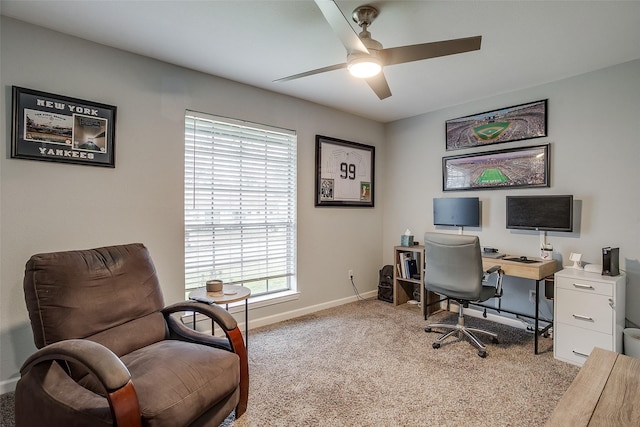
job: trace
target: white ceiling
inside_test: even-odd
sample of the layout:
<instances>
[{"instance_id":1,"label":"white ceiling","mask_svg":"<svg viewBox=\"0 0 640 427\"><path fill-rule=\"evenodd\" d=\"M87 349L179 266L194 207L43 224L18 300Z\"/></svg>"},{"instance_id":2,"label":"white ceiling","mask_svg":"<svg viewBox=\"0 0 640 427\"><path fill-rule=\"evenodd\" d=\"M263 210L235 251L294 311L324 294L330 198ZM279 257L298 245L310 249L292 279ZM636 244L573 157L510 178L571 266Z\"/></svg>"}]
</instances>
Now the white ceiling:
<instances>
[{"instance_id":1,"label":"white ceiling","mask_svg":"<svg viewBox=\"0 0 640 427\"><path fill-rule=\"evenodd\" d=\"M640 58L640 1L412 1L386 0L336 1L348 19L357 5L370 4L380 9L380 15L369 29L374 39L389 47L482 35L482 47L479 51L386 67L385 74L393 95L380 101L366 83L349 76L347 70L339 70L285 82L273 83L275 79L346 61L346 51L313 0L247 1L167 1L99 0L67 1L0 0L0 11L4 15L99 43L258 87L308 100L382 122L387 122L498 94L533 86Z\"/></svg>"}]
</instances>

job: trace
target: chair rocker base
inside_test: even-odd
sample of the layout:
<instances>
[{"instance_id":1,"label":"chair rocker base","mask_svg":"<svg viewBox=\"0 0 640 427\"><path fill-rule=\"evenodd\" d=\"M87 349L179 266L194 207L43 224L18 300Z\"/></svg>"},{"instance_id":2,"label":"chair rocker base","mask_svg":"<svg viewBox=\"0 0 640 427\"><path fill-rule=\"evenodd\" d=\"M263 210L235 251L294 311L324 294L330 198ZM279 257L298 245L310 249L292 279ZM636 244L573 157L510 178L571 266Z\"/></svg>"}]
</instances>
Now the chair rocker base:
<instances>
[{"instance_id":1,"label":"chair rocker base","mask_svg":"<svg viewBox=\"0 0 640 427\"><path fill-rule=\"evenodd\" d=\"M466 337L478 350L478 356L484 358L487 354L485 345L477 338L475 334L479 333L487 335L491 337L492 343L497 344L498 342L497 334L492 332L476 328L471 328L464 325L463 304L458 302L459 308L458 323L454 325L452 324L444 324L440 323L430 324L425 327L425 332L432 332L432 328L445 329L452 329L439 336L431 346L435 349L440 348L440 343L449 337L455 335L460 338Z\"/></svg>"}]
</instances>

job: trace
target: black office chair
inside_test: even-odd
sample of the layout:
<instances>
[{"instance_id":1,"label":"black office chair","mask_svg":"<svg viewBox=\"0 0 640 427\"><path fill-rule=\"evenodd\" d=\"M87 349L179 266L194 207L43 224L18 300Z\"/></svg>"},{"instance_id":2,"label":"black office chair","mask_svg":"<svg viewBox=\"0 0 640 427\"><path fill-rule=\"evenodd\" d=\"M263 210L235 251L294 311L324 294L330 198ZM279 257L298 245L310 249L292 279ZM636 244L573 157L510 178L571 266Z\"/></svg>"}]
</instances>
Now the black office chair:
<instances>
[{"instance_id":1,"label":"black office chair","mask_svg":"<svg viewBox=\"0 0 640 427\"><path fill-rule=\"evenodd\" d=\"M475 328L466 327L464 321L463 308L468 306L470 302L482 302L494 297L502 297L502 282L503 272L498 264L485 272L483 268L480 244L477 236L434 233L425 233L425 251L426 267L424 285L427 290L443 295L458 302L459 310L457 325L447 324L428 324L424 332L431 332L433 328L452 329L436 339L432 347L438 349L442 341L455 334L460 337L467 337L478 350L478 356L486 357L486 347L473 333L480 333L489 335L494 343L498 342L496 334L491 332ZM494 281L494 285L489 285L490 278Z\"/></svg>"}]
</instances>

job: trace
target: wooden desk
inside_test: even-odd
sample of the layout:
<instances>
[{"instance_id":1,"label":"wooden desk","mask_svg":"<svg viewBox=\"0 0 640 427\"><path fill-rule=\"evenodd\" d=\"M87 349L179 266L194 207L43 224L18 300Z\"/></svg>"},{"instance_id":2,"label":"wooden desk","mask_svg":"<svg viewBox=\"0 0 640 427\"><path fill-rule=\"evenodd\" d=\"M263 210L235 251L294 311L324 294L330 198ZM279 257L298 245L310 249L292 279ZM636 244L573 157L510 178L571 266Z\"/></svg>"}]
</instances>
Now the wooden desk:
<instances>
[{"instance_id":1,"label":"wooden desk","mask_svg":"<svg viewBox=\"0 0 640 427\"><path fill-rule=\"evenodd\" d=\"M515 261L510 261L504 258L512 258L518 256L508 255L503 258L483 258L483 268L487 269L495 265L500 265L505 275L540 281L547 277L552 275L559 270L557 260L544 260L537 258L527 258L538 262L532 263L527 263Z\"/></svg>"},{"instance_id":2,"label":"wooden desk","mask_svg":"<svg viewBox=\"0 0 640 427\"><path fill-rule=\"evenodd\" d=\"M640 426L640 420L640 359L623 355L596 347L590 354L585 363L572 383L563 396L545 425L549 427L610 426Z\"/></svg>"},{"instance_id":3,"label":"wooden desk","mask_svg":"<svg viewBox=\"0 0 640 427\"><path fill-rule=\"evenodd\" d=\"M541 332L538 331L539 325L539 297L541 293L541 289L540 284L543 283L545 278L552 275L559 270L558 264L556 260L544 260L537 258L528 258L537 262L532 263L528 263L516 261L510 261L504 258L513 258L518 256L508 255L503 258L483 258L483 268L486 270L496 265L500 265L505 275L510 276L534 280L536 289L534 322L534 353L538 355L538 338L540 334L545 332L551 324ZM522 313L516 313L501 309L502 311L530 318L530 316Z\"/></svg>"}]
</instances>

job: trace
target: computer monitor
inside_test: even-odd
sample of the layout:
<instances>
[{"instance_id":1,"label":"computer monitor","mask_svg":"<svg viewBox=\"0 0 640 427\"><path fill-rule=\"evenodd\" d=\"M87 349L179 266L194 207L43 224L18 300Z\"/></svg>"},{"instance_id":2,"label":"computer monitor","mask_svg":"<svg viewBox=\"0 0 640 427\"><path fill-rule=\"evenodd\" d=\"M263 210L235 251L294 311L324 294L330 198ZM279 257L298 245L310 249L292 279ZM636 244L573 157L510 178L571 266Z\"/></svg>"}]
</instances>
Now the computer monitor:
<instances>
[{"instance_id":1,"label":"computer monitor","mask_svg":"<svg viewBox=\"0 0 640 427\"><path fill-rule=\"evenodd\" d=\"M539 195L537 196L506 196L506 229L513 229L569 232L573 231L573 195Z\"/></svg>"},{"instance_id":2,"label":"computer monitor","mask_svg":"<svg viewBox=\"0 0 640 427\"><path fill-rule=\"evenodd\" d=\"M462 226L476 227L480 227L480 203L478 197L462 197L458 198L433 198L433 207L434 225L464 227Z\"/></svg>"}]
</instances>

